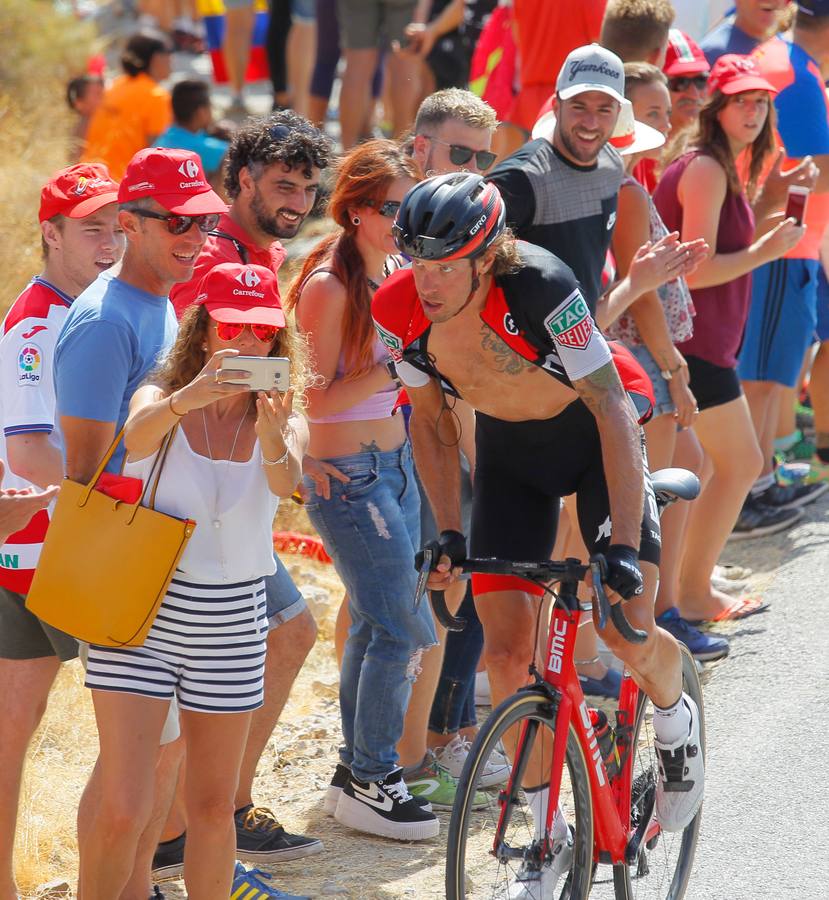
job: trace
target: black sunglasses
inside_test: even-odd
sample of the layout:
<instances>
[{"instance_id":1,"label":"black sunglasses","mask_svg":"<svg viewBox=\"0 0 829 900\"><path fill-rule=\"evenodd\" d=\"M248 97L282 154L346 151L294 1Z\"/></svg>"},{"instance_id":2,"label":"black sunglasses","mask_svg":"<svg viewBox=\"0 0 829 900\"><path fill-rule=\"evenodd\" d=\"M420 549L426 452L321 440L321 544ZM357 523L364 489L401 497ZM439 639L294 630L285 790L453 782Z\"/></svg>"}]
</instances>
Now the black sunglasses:
<instances>
[{"instance_id":1,"label":"black sunglasses","mask_svg":"<svg viewBox=\"0 0 829 900\"><path fill-rule=\"evenodd\" d=\"M705 89L707 85L709 76L706 72L695 76L682 76L670 79L669 84L670 90L674 92L681 92L688 89L692 84L700 91Z\"/></svg>"},{"instance_id":2,"label":"black sunglasses","mask_svg":"<svg viewBox=\"0 0 829 900\"><path fill-rule=\"evenodd\" d=\"M173 214L160 214L150 210L136 209L132 213L141 217L155 219L165 222L169 232L174 235L181 235L185 233L195 224L204 233L208 233L217 227L220 217L219 213L197 215L193 216Z\"/></svg>"},{"instance_id":3,"label":"black sunglasses","mask_svg":"<svg viewBox=\"0 0 829 900\"><path fill-rule=\"evenodd\" d=\"M477 168L483 171L489 168L494 162L497 155L490 151L481 150L477 151L465 146L452 144L428 135L423 135L430 140L449 147L449 158L453 165L461 166L467 164L474 155Z\"/></svg>"}]
</instances>

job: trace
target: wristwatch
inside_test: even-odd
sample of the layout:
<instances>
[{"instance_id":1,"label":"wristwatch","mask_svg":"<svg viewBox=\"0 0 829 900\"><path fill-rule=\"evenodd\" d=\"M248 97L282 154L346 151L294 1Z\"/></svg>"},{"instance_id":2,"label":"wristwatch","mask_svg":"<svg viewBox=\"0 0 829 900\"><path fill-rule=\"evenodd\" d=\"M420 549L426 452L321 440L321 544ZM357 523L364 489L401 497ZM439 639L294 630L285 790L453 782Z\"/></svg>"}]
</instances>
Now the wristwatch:
<instances>
[{"instance_id":1,"label":"wristwatch","mask_svg":"<svg viewBox=\"0 0 829 900\"><path fill-rule=\"evenodd\" d=\"M664 369L660 371L660 374L663 379L667 381L672 381L673 375L677 372L683 367L682 362L673 369Z\"/></svg>"}]
</instances>

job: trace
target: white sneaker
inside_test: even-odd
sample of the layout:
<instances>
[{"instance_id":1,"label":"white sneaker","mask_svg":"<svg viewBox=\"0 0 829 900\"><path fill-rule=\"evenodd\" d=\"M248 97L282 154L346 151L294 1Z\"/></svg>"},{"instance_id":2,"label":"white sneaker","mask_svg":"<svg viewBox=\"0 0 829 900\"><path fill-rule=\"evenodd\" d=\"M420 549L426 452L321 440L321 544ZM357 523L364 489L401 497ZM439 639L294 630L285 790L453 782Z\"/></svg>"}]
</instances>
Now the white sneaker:
<instances>
[{"instance_id":1,"label":"white sneaker","mask_svg":"<svg viewBox=\"0 0 829 900\"><path fill-rule=\"evenodd\" d=\"M700 715L696 704L686 693L683 698L690 711L689 735L670 745L666 745L654 740L658 758L660 778L656 794L656 816L664 830L670 832L682 831L694 818L703 800L705 775L703 754L700 738Z\"/></svg>"},{"instance_id":2,"label":"white sneaker","mask_svg":"<svg viewBox=\"0 0 829 900\"><path fill-rule=\"evenodd\" d=\"M434 752L440 766L455 778L460 778L465 763L471 746L471 741L458 733L449 744L439 748L434 748ZM509 777L511 769L505 757L497 749L493 749L488 758L477 784L477 788L489 788L505 783Z\"/></svg>"},{"instance_id":3,"label":"white sneaker","mask_svg":"<svg viewBox=\"0 0 829 900\"><path fill-rule=\"evenodd\" d=\"M509 900L554 900L557 883L562 874L567 873L571 867L573 854L573 834L568 831L567 837L554 846L552 860L539 870L524 864L509 888L508 895Z\"/></svg>"},{"instance_id":4,"label":"white sneaker","mask_svg":"<svg viewBox=\"0 0 829 900\"><path fill-rule=\"evenodd\" d=\"M481 672L477 672L475 677L474 702L476 706L491 706L491 695L488 674L485 670Z\"/></svg>"}]
</instances>

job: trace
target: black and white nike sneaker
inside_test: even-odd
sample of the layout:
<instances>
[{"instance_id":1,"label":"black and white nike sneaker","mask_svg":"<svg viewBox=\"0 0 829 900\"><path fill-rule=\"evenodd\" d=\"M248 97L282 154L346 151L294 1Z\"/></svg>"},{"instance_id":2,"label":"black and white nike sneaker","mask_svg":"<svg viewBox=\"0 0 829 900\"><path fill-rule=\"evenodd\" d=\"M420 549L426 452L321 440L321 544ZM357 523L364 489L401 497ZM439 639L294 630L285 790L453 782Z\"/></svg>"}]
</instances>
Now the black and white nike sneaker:
<instances>
[{"instance_id":1,"label":"black and white nike sneaker","mask_svg":"<svg viewBox=\"0 0 829 900\"><path fill-rule=\"evenodd\" d=\"M335 771L330 783L327 787L323 802L323 810L325 814L334 817L340 796L351 775L350 768L341 763L337 763ZM432 804L424 797L414 797L416 803L423 809L427 811L432 811Z\"/></svg>"},{"instance_id":2,"label":"black and white nike sneaker","mask_svg":"<svg viewBox=\"0 0 829 900\"><path fill-rule=\"evenodd\" d=\"M404 781L401 768L397 768L379 781L363 782L351 774L340 795L334 817L340 823L357 830L376 835L406 841L427 839L438 836L440 826L437 818L432 812L424 810L409 792Z\"/></svg>"}]
</instances>

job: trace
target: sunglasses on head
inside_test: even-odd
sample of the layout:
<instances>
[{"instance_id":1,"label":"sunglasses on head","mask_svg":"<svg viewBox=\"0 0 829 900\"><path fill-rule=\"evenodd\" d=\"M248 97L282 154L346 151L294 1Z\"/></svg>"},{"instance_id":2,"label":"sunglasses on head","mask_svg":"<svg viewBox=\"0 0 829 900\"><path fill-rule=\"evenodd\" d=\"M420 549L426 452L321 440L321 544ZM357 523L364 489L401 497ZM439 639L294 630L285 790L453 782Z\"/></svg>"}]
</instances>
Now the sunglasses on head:
<instances>
[{"instance_id":1,"label":"sunglasses on head","mask_svg":"<svg viewBox=\"0 0 829 900\"><path fill-rule=\"evenodd\" d=\"M278 326L260 324L215 322L216 333L219 340L226 343L230 342L238 338L246 328L249 328L255 338L262 343L270 343L275 339L279 330Z\"/></svg>"},{"instance_id":2,"label":"sunglasses on head","mask_svg":"<svg viewBox=\"0 0 829 900\"><path fill-rule=\"evenodd\" d=\"M150 210L136 209L131 211L140 217L160 220L166 223L167 230L174 235L181 235L186 233L195 223L201 232L208 233L217 227L220 217L218 213L197 215L193 216L173 214L161 214Z\"/></svg>"},{"instance_id":3,"label":"sunglasses on head","mask_svg":"<svg viewBox=\"0 0 829 900\"><path fill-rule=\"evenodd\" d=\"M494 162L496 158L496 154L490 151L481 150L476 151L471 148L461 145L456 145L427 135L423 135L433 142L449 147L449 158L453 165L461 166L467 164L474 155L476 167L482 171L488 169Z\"/></svg>"},{"instance_id":4,"label":"sunglasses on head","mask_svg":"<svg viewBox=\"0 0 829 900\"><path fill-rule=\"evenodd\" d=\"M686 90L693 84L699 90L704 90L708 82L708 74L705 73L693 76L682 76L670 79L669 85L671 91L678 92Z\"/></svg>"}]
</instances>

